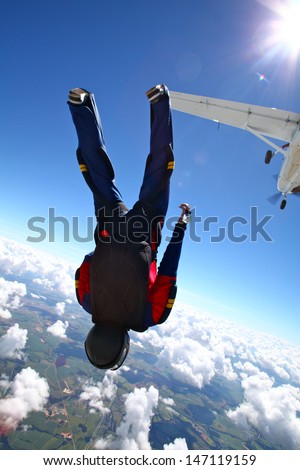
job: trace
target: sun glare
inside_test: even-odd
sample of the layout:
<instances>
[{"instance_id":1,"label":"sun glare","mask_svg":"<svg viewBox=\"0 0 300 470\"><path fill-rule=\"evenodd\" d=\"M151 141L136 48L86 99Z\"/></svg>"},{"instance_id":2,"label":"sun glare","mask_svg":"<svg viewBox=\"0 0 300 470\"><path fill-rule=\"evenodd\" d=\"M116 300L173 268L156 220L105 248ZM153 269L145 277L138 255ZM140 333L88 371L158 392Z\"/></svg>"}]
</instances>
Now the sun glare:
<instances>
[{"instance_id":1,"label":"sun glare","mask_svg":"<svg viewBox=\"0 0 300 470\"><path fill-rule=\"evenodd\" d=\"M288 47L293 56L299 55L300 47L300 4L289 8L282 12L281 17L279 23L278 38L279 42L281 42L287 47Z\"/></svg>"},{"instance_id":2,"label":"sun glare","mask_svg":"<svg viewBox=\"0 0 300 470\"><path fill-rule=\"evenodd\" d=\"M267 20L261 24L260 30L262 45L268 53L269 57L281 56L291 60L295 64L300 54L300 0L255 0L272 12L273 19Z\"/></svg>"}]
</instances>

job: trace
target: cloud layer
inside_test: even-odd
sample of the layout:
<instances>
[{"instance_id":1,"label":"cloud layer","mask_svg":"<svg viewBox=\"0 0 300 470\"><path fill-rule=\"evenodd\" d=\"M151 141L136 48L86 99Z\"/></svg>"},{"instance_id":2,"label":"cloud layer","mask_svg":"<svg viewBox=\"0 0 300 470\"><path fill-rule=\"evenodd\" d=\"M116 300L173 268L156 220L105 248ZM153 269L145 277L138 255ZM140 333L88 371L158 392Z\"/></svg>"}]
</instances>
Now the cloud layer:
<instances>
[{"instance_id":1,"label":"cloud layer","mask_svg":"<svg viewBox=\"0 0 300 470\"><path fill-rule=\"evenodd\" d=\"M194 308L178 304L168 321L160 327L135 336L146 348L148 344L157 348L158 359L157 364L173 377L188 384L202 388L218 374L229 380L240 382L244 392L244 401L238 408L228 411L227 415L238 426L249 431L253 427L271 442L289 449L300 449L300 421L299 417L300 405L300 348L274 337L249 330L224 320L207 315Z\"/></svg>"},{"instance_id":2,"label":"cloud layer","mask_svg":"<svg viewBox=\"0 0 300 470\"><path fill-rule=\"evenodd\" d=\"M299 394L300 380L300 348L277 338L249 330L220 318L215 318L196 309L177 302L167 322L142 334L131 332L132 343L141 353L156 350L157 365L169 377L202 389L218 375L241 385L244 394L242 403L234 409L224 411L236 425L250 433L258 432L276 446L291 449L300 449L300 398ZM73 281L74 267L46 255L41 256L37 251L0 237L0 267L2 271L18 275L28 272L36 274L36 282L47 288L73 297ZM135 388L133 392L124 398L124 417L114 436L97 441L98 448L149 448L149 429L160 397L155 387ZM14 381L10 382L2 376L0 386L9 393L7 398L0 400L1 425L3 429L14 428L33 407L26 394L16 395ZM81 397L91 412L108 413L117 390L116 378L107 373L102 382L86 382ZM22 299L26 294L26 284L0 279L0 316L11 319L10 310L20 307ZM4 358L17 359L22 357L28 333L16 323L9 328L0 340L0 356ZM49 333L65 338L69 323L59 320L48 328ZM66 306L66 302L57 302L55 308L56 315L63 315ZM32 369L24 369L15 378L16 384L22 382L24 378ZM185 446L186 442L180 437L166 447ZM176 412L176 397L164 403ZM46 400L46 393L40 393L40 401ZM43 383L43 379L35 376L37 384ZM22 410L22 401L24 401L23 412L17 413L17 409ZM121 371L129 370L125 364ZM9 420L9 409L13 414ZM139 416L135 414L138 408Z\"/></svg>"},{"instance_id":3,"label":"cloud layer","mask_svg":"<svg viewBox=\"0 0 300 470\"><path fill-rule=\"evenodd\" d=\"M296 417L300 410L300 389L292 386L288 384L279 386L274 386L274 379L270 378L265 372L261 372L258 368L249 363L242 364L238 364L241 370L242 384L244 391L244 402L234 410L227 411L228 416L240 427L251 432L251 427L255 427L268 441L275 443L280 443L285 449L296 449L300 447L300 419Z\"/></svg>"},{"instance_id":4,"label":"cloud layer","mask_svg":"<svg viewBox=\"0 0 300 470\"><path fill-rule=\"evenodd\" d=\"M33 280L38 284L43 286L48 289L56 291L65 295L74 297L74 274L76 267L65 261L56 258L44 252L40 252L36 249L30 247L2 237L0 237L0 268L7 273L13 273L19 275L30 272L38 276Z\"/></svg>"}]
</instances>

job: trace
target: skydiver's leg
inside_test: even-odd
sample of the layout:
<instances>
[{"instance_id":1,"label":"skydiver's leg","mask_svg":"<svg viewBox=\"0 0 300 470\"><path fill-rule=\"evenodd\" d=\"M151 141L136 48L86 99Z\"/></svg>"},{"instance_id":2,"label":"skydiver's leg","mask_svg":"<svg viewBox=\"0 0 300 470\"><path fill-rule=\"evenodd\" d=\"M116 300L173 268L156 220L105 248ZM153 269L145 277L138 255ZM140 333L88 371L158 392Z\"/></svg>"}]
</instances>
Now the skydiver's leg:
<instances>
[{"instance_id":1,"label":"skydiver's leg","mask_svg":"<svg viewBox=\"0 0 300 470\"><path fill-rule=\"evenodd\" d=\"M170 100L168 91L165 86L165 92L158 97L158 101L150 104L150 117L151 123L150 146L150 153L147 159L143 182L140 191L139 200L145 202L151 206L151 212L157 215L165 216L168 207L169 199L170 178L174 168L173 142L172 119L170 105Z\"/></svg>"},{"instance_id":2,"label":"skydiver's leg","mask_svg":"<svg viewBox=\"0 0 300 470\"><path fill-rule=\"evenodd\" d=\"M137 212L140 206L143 208L144 216L147 220L148 232L147 241L155 239L160 244L160 231L168 208L170 188L170 180L174 167L173 143L172 122L169 94L167 88L163 87L163 94L159 95L157 101L150 103L150 121L151 125L150 144L150 153L147 159L143 181L140 191L139 200L134 207L132 211Z\"/></svg>"},{"instance_id":3,"label":"skydiver's leg","mask_svg":"<svg viewBox=\"0 0 300 470\"><path fill-rule=\"evenodd\" d=\"M90 188L94 196L95 212L97 216L99 210L105 207L109 212L117 207L122 201L122 197L114 182L115 175L113 167L106 151L101 122L93 94L88 94L85 100L80 104L73 104L69 99L68 103L78 137L78 143L77 156L79 165L86 182Z\"/></svg>"}]
</instances>

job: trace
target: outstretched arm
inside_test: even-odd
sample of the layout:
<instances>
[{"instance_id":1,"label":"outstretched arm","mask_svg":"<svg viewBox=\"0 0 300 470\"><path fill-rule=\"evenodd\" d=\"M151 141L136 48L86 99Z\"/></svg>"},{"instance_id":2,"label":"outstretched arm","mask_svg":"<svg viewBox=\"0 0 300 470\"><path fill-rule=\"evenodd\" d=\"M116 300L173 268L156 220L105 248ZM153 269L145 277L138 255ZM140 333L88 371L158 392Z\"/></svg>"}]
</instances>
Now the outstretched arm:
<instances>
[{"instance_id":1,"label":"outstretched arm","mask_svg":"<svg viewBox=\"0 0 300 470\"><path fill-rule=\"evenodd\" d=\"M179 208L181 208L182 212L177 222L173 231L172 237L168 245L161 262L158 271L158 275L164 275L174 277L176 278L179 261L181 253L183 239L187 224L189 220L188 217L190 214L190 208L189 204L180 204Z\"/></svg>"},{"instance_id":2,"label":"outstretched arm","mask_svg":"<svg viewBox=\"0 0 300 470\"><path fill-rule=\"evenodd\" d=\"M187 203L178 207L182 208L182 213L173 231L172 237L168 245L158 270L158 274L155 281L150 290L148 300L145 321L145 326L152 326L156 324L163 323L169 315L174 303L177 289L176 282L177 272L182 246L184 235L186 229L185 214L190 211L190 207Z\"/></svg>"}]
</instances>

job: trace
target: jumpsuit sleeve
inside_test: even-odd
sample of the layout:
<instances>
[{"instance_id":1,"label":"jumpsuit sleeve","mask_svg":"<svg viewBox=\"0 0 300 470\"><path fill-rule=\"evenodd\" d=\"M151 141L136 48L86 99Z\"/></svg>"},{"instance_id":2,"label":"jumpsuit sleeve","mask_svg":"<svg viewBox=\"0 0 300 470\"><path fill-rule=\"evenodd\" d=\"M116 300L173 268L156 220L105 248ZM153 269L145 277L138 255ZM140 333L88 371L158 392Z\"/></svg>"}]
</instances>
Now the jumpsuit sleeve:
<instances>
[{"instance_id":1,"label":"jumpsuit sleeve","mask_svg":"<svg viewBox=\"0 0 300 470\"><path fill-rule=\"evenodd\" d=\"M79 304L89 313L91 313L90 300L90 264L92 259L93 253L88 253L85 257L80 267L76 270L75 277L75 287L76 297Z\"/></svg>"},{"instance_id":2,"label":"jumpsuit sleeve","mask_svg":"<svg viewBox=\"0 0 300 470\"><path fill-rule=\"evenodd\" d=\"M173 231L172 237L167 247L159 267L158 272L158 276L162 275L167 276L175 277L176 279L178 266L182 248L182 244L186 228L186 224L182 223L177 223Z\"/></svg>"},{"instance_id":3,"label":"jumpsuit sleeve","mask_svg":"<svg viewBox=\"0 0 300 470\"><path fill-rule=\"evenodd\" d=\"M171 238L159 267L157 277L150 290L148 296L145 317L145 326L149 327L165 322L169 315L174 304L177 289L176 282L177 272L186 225L177 223L175 227Z\"/></svg>"}]
</instances>

